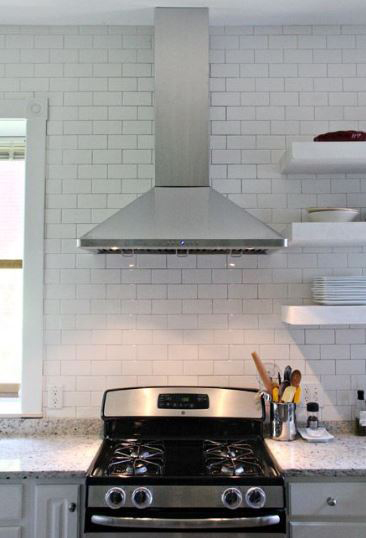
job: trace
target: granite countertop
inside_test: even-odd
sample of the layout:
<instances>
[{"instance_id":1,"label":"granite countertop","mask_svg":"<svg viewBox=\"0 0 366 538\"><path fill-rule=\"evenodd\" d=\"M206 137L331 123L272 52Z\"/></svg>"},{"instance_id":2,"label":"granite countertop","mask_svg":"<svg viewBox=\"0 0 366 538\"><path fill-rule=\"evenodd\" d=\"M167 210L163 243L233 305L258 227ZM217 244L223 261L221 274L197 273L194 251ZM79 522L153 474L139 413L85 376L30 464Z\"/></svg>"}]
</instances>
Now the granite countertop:
<instances>
[{"instance_id":1,"label":"granite countertop","mask_svg":"<svg viewBox=\"0 0 366 538\"><path fill-rule=\"evenodd\" d=\"M58 435L16 436L0 436L0 479L31 477L51 478L62 477L84 477L102 442L99 436Z\"/></svg>"},{"instance_id":2,"label":"granite countertop","mask_svg":"<svg viewBox=\"0 0 366 538\"><path fill-rule=\"evenodd\" d=\"M360 437L350 433L345 434L335 434L335 439L327 443L310 443L300 439L290 442L283 442L267 439L266 444L275 460L285 476L340 476L349 477L356 476L366 477L366 437Z\"/></svg>"},{"instance_id":3,"label":"granite countertop","mask_svg":"<svg viewBox=\"0 0 366 538\"><path fill-rule=\"evenodd\" d=\"M58 420L22 420L0 420L0 479L31 477L51 478L64 477L84 477L102 442L101 420L72 420L68 419ZM334 431L335 439L328 443L309 443L301 439L291 442L282 442L266 439L266 443L272 455L285 476L342 476L347 477L356 476L366 477L366 437L359 437L340 429L340 431Z\"/></svg>"},{"instance_id":4,"label":"granite countertop","mask_svg":"<svg viewBox=\"0 0 366 538\"><path fill-rule=\"evenodd\" d=\"M99 436L58 435L12 436L0 437L0 479L11 478L36 477L48 478L67 477L84 477L102 442ZM275 460L285 476L366 476L366 437L358 437L352 434L338 434L334 440L329 443L309 443L300 439L292 442L280 442L267 439L266 443Z\"/></svg>"}]
</instances>

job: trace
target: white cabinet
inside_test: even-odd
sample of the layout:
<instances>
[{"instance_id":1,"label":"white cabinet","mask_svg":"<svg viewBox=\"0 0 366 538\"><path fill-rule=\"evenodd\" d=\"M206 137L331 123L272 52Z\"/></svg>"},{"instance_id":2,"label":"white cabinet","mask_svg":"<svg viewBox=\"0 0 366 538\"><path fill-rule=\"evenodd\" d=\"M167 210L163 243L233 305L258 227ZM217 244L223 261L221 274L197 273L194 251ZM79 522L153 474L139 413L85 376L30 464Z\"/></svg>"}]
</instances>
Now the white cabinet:
<instances>
[{"instance_id":1,"label":"white cabinet","mask_svg":"<svg viewBox=\"0 0 366 538\"><path fill-rule=\"evenodd\" d=\"M71 485L64 484L58 485L36 485L35 490L35 502L34 535L35 538L78 538L79 527L78 523L79 519L79 508L80 486L75 484Z\"/></svg>"},{"instance_id":2,"label":"white cabinet","mask_svg":"<svg viewBox=\"0 0 366 538\"><path fill-rule=\"evenodd\" d=\"M10 521L19 520L22 516L23 493L23 489L22 485L7 485L0 485L0 524L4 521ZM0 538L4 537L0 533Z\"/></svg>"},{"instance_id":3,"label":"white cabinet","mask_svg":"<svg viewBox=\"0 0 366 538\"><path fill-rule=\"evenodd\" d=\"M366 484L361 482L341 483L329 482L328 479L318 483L293 483L289 484L290 500L289 512L292 517L302 516L332 518L336 517L341 519L349 517L356 517L360 518L365 517L366 523Z\"/></svg>"},{"instance_id":4,"label":"white cabinet","mask_svg":"<svg viewBox=\"0 0 366 538\"><path fill-rule=\"evenodd\" d=\"M366 538L366 481L356 479L332 481L328 478L315 480L293 480L288 484L289 514L289 524L290 538Z\"/></svg>"},{"instance_id":5,"label":"white cabinet","mask_svg":"<svg viewBox=\"0 0 366 538\"><path fill-rule=\"evenodd\" d=\"M71 479L66 478L43 480L39 478L27 478L22 480L0 483L0 538L79 538L81 522L83 515L81 507L84 493L83 486L83 480Z\"/></svg>"},{"instance_id":6,"label":"white cabinet","mask_svg":"<svg viewBox=\"0 0 366 538\"><path fill-rule=\"evenodd\" d=\"M23 486L19 484L0 484L0 538L23 538L22 533L22 525L21 525L24 509L23 490Z\"/></svg>"},{"instance_id":7,"label":"white cabinet","mask_svg":"<svg viewBox=\"0 0 366 538\"><path fill-rule=\"evenodd\" d=\"M0 538L21 538L21 528L19 527L4 527L0 528Z\"/></svg>"}]
</instances>

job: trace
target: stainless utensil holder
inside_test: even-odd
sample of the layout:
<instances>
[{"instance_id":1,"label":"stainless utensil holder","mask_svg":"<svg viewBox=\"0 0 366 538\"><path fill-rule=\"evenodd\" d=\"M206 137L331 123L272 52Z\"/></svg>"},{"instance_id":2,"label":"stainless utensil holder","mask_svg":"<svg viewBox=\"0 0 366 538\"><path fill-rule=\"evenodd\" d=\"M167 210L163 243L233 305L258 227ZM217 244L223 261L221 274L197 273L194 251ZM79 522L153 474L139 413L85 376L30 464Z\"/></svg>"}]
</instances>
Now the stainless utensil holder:
<instances>
[{"instance_id":1,"label":"stainless utensil holder","mask_svg":"<svg viewBox=\"0 0 366 538\"><path fill-rule=\"evenodd\" d=\"M293 441L296 437L297 432L296 423L296 404L292 403L279 403L271 402L270 407L270 412L271 434L272 439L280 441Z\"/></svg>"}]
</instances>

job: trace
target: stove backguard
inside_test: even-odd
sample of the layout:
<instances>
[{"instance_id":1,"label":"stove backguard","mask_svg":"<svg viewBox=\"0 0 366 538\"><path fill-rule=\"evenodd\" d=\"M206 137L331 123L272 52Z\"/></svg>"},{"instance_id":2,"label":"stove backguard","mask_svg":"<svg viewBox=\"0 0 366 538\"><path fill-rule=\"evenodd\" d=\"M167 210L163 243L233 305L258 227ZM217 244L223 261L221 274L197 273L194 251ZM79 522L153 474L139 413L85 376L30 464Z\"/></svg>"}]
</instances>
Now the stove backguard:
<instances>
[{"instance_id":1,"label":"stove backguard","mask_svg":"<svg viewBox=\"0 0 366 538\"><path fill-rule=\"evenodd\" d=\"M172 418L183 420L190 418L243 419L258 421L263 421L265 416L263 400L257 398L257 390L251 389L208 387L184 387L180 386L166 387L144 387L113 389L105 392L102 404L102 416L103 420L137 417L142 418Z\"/></svg>"}]
</instances>

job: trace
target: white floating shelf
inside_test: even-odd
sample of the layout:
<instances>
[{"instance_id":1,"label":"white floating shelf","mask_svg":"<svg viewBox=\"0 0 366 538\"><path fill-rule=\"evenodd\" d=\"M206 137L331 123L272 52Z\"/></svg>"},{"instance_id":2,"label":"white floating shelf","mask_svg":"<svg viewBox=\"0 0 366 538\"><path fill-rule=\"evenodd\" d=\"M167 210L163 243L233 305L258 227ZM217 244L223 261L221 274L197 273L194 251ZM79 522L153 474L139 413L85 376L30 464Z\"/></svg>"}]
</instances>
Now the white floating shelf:
<instances>
[{"instance_id":1,"label":"white floating shelf","mask_svg":"<svg viewBox=\"0 0 366 538\"><path fill-rule=\"evenodd\" d=\"M366 222L348 222L344 223L340 222L296 222L289 225L284 235L289 239L289 246L302 247L316 247L320 246L325 247L348 247L366 245Z\"/></svg>"},{"instance_id":2,"label":"white floating shelf","mask_svg":"<svg viewBox=\"0 0 366 538\"><path fill-rule=\"evenodd\" d=\"M309 305L283 305L281 313L282 322L292 325L347 325L366 324L366 305L343 306Z\"/></svg>"},{"instance_id":3,"label":"white floating shelf","mask_svg":"<svg viewBox=\"0 0 366 538\"><path fill-rule=\"evenodd\" d=\"M339 173L359 173L366 172L366 142L293 142L283 155L280 161L280 169L283 174L304 174L309 173L316 174Z\"/></svg>"}]
</instances>

